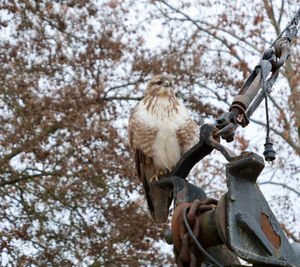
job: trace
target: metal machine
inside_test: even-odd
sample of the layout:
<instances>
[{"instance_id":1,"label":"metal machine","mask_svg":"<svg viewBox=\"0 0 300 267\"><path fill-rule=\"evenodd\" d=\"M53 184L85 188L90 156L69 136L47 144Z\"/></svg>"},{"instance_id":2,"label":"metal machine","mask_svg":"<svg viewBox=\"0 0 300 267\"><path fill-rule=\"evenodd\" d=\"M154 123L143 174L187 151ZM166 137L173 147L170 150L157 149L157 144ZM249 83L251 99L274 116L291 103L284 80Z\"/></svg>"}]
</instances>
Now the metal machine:
<instances>
[{"instance_id":1,"label":"metal machine","mask_svg":"<svg viewBox=\"0 0 300 267\"><path fill-rule=\"evenodd\" d=\"M252 152L244 152L240 155L236 155L220 143L220 137L229 142L233 141L235 130L238 124L244 127L249 123L249 118L265 98L266 104L267 126L268 124L267 94L269 94L279 74L279 69L289 56L290 43L297 34L300 17L300 8L296 15L274 42L270 48L265 51L260 62L249 77L234 100L228 112L217 119L215 125L206 124L201 127L200 141L185 154L172 171L157 181L150 184L150 186L158 186L168 193L172 192L174 200L175 209L172 218L172 230L166 234L166 241L173 244L176 261L178 266L241 266L239 258L251 263L255 266L300 266L300 246L290 244L258 186L256 181L264 166L263 158ZM185 179L195 164L215 149L220 152L227 160L226 173L228 191L219 200L208 198L202 189L186 181ZM266 161L275 160L275 154L269 136L268 128L264 155Z\"/></svg>"}]
</instances>

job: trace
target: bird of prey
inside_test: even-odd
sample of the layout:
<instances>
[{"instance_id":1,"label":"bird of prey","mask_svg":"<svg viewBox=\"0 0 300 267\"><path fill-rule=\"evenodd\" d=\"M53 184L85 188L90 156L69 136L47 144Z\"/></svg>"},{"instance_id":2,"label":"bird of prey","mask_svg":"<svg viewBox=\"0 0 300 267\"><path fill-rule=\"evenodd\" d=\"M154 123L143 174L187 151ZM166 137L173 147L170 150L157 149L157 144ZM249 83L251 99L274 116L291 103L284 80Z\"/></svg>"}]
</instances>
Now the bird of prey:
<instances>
[{"instance_id":1,"label":"bird of prey","mask_svg":"<svg viewBox=\"0 0 300 267\"><path fill-rule=\"evenodd\" d=\"M172 201L172 196L169 191L164 190L156 186L150 186L161 175L171 171L184 153L197 143L199 139L198 128L183 103L176 98L173 87L173 83L170 77L164 74L160 74L153 77L147 86L142 100L138 102L131 112L128 127L128 134L131 153L134 155L138 177L143 184L149 209L154 222L161 223L166 221L169 213L169 207Z\"/></svg>"}]
</instances>

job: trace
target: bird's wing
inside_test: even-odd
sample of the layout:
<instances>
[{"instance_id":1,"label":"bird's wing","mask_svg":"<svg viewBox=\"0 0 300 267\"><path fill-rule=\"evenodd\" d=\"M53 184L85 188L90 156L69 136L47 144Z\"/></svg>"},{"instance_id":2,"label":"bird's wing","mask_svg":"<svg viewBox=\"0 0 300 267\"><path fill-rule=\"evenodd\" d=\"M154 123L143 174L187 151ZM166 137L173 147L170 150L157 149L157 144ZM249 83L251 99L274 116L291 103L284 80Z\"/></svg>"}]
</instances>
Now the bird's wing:
<instances>
[{"instance_id":1,"label":"bird's wing","mask_svg":"<svg viewBox=\"0 0 300 267\"><path fill-rule=\"evenodd\" d=\"M186 121L176 132L176 136L181 148L181 153L182 155L185 153L193 146L199 141L199 132L198 128L196 124L192 119L190 116Z\"/></svg>"},{"instance_id":2,"label":"bird's wing","mask_svg":"<svg viewBox=\"0 0 300 267\"><path fill-rule=\"evenodd\" d=\"M147 168L150 172L152 168L155 173L155 169L153 165L153 160L149 159L151 158L146 159L146 158L142 151L138 149L136 149L135 154L135 160L138 177L141 182L142 182L147 202L149 210L153 219L155 220L153 203L149 193L150 189L149 188L149 182L146 174L146 170ZM148 164L145 163L148 161Z\"/></svg>"},{"instance_id":3,"label":"bird's wing","mask_svg":"<svg viewBox=\"0 0 300 267\"><path fill-rule=\"evenodd\" d=\"M155 175L155 170L152 158L153 156L153 145L155 141L157 133L159 129L146 125L137 115L137 105L133 110L130 117L129 121L128 130L129 143L132 155L135 156L136 165L138 176L142 182L142 171L145 171L144 176L149 179L151 176ZM143 165L143 168L140 166Z\"/></svg>"},{"instance_id":4,"label":"bird's wing","mask_svg":"<svg viewBox=\"0 0 300 267\"><path fill-rule=\"evenodd\" d=\"M155 167L152 157L153 153L153 144L155 140L158 129L148 127L150 126L145 126L140 120L136 119L135 114L136 110L133 110L129 122L128 130L129 142L131 149L131 153L135 156L135 160L137 172L140 181L142 182L145 193L146 198L151 215L153 220L158 223L162 223L167 220L169 211L169 207L172 201L172 195L169 190L163 189L154 184L149 182L149 180L152 176L156 175L158 171Z\"/></svg>"},{"instance_id":5,"label":"bird's wing","mask_svg":"<svg viewBox=\"0 0 300 267\"><path fill-rule=\"evenodd\" d=\"M172 191L168 188L165 189L160 187L154 183L149 183L149 178L156 174L156 169L153 163L152 158L147 157L138 149L136 149L135 156L136 165L139 178L143 185L148 206L151 216L154 222L159 223L163 223L167 220L169 213L169 208L172 202L173 198Z\"/></svg>"}]
</instances>

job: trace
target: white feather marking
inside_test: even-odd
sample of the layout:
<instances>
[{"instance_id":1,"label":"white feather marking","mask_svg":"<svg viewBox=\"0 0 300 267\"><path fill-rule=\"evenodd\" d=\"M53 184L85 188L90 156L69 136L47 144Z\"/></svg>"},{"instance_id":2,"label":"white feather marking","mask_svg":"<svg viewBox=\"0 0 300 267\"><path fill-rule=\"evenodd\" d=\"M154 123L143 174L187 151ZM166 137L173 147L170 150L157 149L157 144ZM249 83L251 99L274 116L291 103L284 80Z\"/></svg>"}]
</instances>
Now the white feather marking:
<instances>
[{"instance_id":1,"label":"white feather marking","mask_svg":"<svg viewBox=\"0 0 300 267\"><path fill-rule=\"evenodd\" d=\"M181 148L177 139L176 132L187 120L190 116L188 111L183 104L179 101L177 107L177 111L174 107L169 98L163 97L158 97L157 100L152 102L153 108L152 110L152 106L147 110L145 105L142 100L138 106L136 112L136 119L137 119L146 126L153 128L158 129L155 141L153 145L153 156L154 164L158 169L162 169L167 168L171 170L179 160L181 156Z\"/></svg>"}]
</instances>

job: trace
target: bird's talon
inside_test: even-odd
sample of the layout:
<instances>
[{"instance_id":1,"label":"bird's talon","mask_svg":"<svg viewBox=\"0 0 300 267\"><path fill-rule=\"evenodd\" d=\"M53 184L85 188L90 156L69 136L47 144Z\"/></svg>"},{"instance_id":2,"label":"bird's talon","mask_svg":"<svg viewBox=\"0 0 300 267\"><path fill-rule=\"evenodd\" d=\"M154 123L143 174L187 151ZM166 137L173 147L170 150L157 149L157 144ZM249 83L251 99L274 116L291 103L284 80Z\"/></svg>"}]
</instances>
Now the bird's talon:
<instances>
[{"instance_id":1,"label":"bird's talon","mask_svg":"<svg viewBox=\"0 0 300 267\"><path fill-rule=\"evenodd\" d=\"M149 180L151 184L153 181L158 181L158 177L159 176L156 175L152 176Z\"/></svg>"}]
</instances>

